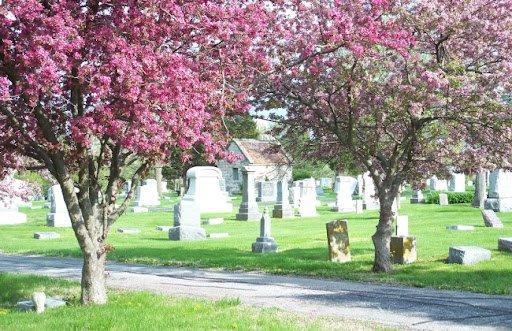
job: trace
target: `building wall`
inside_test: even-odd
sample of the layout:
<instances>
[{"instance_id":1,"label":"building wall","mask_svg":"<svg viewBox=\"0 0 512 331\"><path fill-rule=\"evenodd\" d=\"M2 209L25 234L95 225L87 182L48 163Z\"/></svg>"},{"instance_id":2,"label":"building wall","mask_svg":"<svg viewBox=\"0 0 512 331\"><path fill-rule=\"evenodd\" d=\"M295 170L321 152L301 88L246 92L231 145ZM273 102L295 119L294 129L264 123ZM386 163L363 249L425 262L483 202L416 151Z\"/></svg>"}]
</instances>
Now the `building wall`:
<instances>
[{"instance_id":1,"label":"building wall","mask_svg":"<svg viewBox=\"0 0 512 331\"><path fill-rule=\"evenodd\" d=\"M260 165L253 165L244 157L244 158L233 163L230 163L224 160L220 160L217 162L217 166L222 172L226 185L226 190L231 194L237 194L242 192L242 184L243 182L242 171L245 166L252 166L256 171L256 182L267 180L272 181L276 181L283 178L289 181L292 179L292 166ZM237 144L233 142L228 146L228 151L243 155ZM237 172L239 176L235 176Z\"/></svg>"}]
</instances>

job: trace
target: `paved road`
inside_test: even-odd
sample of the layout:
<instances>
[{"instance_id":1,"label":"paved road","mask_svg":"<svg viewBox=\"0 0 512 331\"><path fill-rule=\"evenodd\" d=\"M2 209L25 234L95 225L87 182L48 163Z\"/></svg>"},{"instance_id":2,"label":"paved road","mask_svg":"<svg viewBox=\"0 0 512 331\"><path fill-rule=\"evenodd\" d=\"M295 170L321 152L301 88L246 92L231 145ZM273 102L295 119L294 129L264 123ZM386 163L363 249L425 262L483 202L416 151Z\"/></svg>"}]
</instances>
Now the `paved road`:
<instances>
[{"instance_id":1,"label":"paved road","mask_svg":"<svg viewBox=\"0 0 512 331\"><path fill-rule=\"evenodd\" d=\"M287 311L318 316L340 317L371 322L408 329L441 329L466 330L495 329L512 330L512 296L492 296L480 294L360 283L343 281L335 281L271 275L258 273L238 273L211 271L195 269L145 266L110 262L107 268L109 273L108 284L114 288L149 291L162 294L218 299L227 297L240 299L243 303L260 307L277 307ZM79 279L81 271L81 260L32 256L8 255L0 254L0 272L18 272L74 279Z\"/></svg>"}]
</instances>

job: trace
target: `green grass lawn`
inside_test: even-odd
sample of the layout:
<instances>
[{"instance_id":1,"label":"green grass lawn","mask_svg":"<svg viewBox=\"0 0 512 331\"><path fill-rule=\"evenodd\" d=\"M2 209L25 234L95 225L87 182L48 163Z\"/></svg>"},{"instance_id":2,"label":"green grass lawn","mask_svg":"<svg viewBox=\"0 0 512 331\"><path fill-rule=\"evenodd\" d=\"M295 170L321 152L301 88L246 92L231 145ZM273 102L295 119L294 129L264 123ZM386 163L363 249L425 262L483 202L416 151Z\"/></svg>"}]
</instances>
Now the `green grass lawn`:
<instances>
[{"instance_id":1,"label":"green grass lawn","mask_svg":"<svg viewBox=\"0 0 512 331\"><path fill-rule=\"evenodd\" d=\"M512 254L497 251L497 241L499 237L512 237L512 213L499 215L505 225L504 229L485 228L479 210L466 205L453 205L442 207L435 205L412 205L403 202L400 213L410 217L410 233L417 237L418 261L412 265L395 267L395 271L389 274L374 274L370 272L373 259L373 246L371 240L377 222L378 214L375 210L359 215L352 213L343 214L331 212L327 206L319 207L320 216L314 218L273 220L273 234L279 244L280 250L279 254L259 255L251 253L251 245L259 233L259 222L239 222L234 219L235 213L222 215L226 220L223 225L205 226L207 232L228 232L231 237L223 239L212 239L196 242L173 242L168 240L167 233L155 231L155 225L172 225L172 212L154 212L146 214L125 214L114 226L109 239L115 250L109 254L109 258L114 260L162 265L189 266L205 268L223 268L233 270L258 270L279 274L289 274L366 281L404 284L416 286L463 290L496 294L512 294ZM22 210L29 215L29 223L22 225L1 227L0 232L0 250L5 252L34 253L57 256L81 256L71 229L51 229L44 227L46 210L34 210ZM348 219L352 258L352 262L341 264L328 262L325 223L335 219ZM472 266L451 265L445 263L450 245L476 245L492 250L492 260ZM39 241L32 238L34 231L58 231L62 237L52 241ZM446 226L456 224L474 225L477 229L472 232L458 232L445 230ZM125 235L115 232L120 227L138 227L143 231L138 235ZM169 206L176 201L164 201ZM322 199L333 199L332 194ZM202 215L206 218L214 215ZM239 197L234 202L239 203Z\"/></svg>"},{"instance_id":2,"label":"green grass lawn","mask_svg":"<svg viewBox=\"0 0 512 331\"><path fill-rule=\"evenodd\" d=\"M376 327L369 324L337 319L320 319L290 314L276 309L259 309L243 306L237 298L214 301L168 297L142 292L112 292L109 296L109 303L104 306L79 306L78 301L80 288L78 283L42 277L0 273L0 330L165 330L169 329L190 330L223 330L230 329L253 330L295 330L299 329L318 330L333 327L351 329L372 329ZM29 299L34 291L43 291L49 296L59 297L68 301L68 306L48 310L40 316L34 312L19 312L13 306L22 299Z\"/></svg>"}]
</instances>

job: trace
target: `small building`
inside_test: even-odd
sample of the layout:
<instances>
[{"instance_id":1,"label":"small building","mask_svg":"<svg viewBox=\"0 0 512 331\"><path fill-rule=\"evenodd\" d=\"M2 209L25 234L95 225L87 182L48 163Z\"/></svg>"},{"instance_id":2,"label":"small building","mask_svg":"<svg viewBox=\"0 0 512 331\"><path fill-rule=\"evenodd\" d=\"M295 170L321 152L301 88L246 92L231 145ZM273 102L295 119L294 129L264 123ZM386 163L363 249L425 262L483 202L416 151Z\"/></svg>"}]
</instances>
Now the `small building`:
<instances>
[{"instance_id":1,"label":"small building","mask_svg":"<svg viewBox=\"0 0 512 331\"><path fill-rule=\"evenodd\" d=\"M226 190L231 194L241 193L243 180L242 175L242 171L245 166L252 166L256 171L256 182L271 181L285 180L290 181L292 178L292 168L290 159L280 144L275 141L251 139L234 139L228 147L228 151L240 155L240 159L232 163L225 160L221 160L217 162L217 167L221 170L226 185Z\"/></svg>"}]
</instances>

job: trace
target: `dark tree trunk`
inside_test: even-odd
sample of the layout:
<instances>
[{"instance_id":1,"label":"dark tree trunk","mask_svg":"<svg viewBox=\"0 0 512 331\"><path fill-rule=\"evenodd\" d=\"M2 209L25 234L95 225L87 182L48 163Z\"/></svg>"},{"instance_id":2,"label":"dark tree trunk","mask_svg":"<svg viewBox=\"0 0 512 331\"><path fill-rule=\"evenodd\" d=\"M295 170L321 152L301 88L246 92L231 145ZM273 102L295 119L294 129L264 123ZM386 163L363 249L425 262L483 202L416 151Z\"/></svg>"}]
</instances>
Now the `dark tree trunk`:
<instances>
[{"instance_id":1,"label":"dark tree trunk","mask_svg":"<svg viewBox=\"0 0 512 331\"><path fill-rule=\"evenodd\" d=\"M82 288L81 300L83 304L105 304L107 301L106 282L105 273L106 253L98 252L91 254L84 254L84 262L82 272L82 278L81 282Z\"/></svg>"},{"instance_id":2,"label":"dark tree trunk","mask_svg":"<svg viewBox=\"0 0 512 331\"><path fill-rule=\"evenodd\" d=\"M374 244L375 252L374 264L372 268L373 272L390 272L392 269L390 246L392 232L393 214L392 209L393 203L397 196L398 192L398 188L388 190L381 188L379 191L379 195L380 209L379 220L375 234L371 237Z\"/></svg>"},{"instance_id":3,"label":"dark tree trunk","mask_svg":"<svg viewBox=\"0 0 512 331\"><path fill-rule=\"evenodd\" d=\"M474 207L483 209L484 207L485 201L487 197L487 186L486 173L485 171L481 171L476 174L475 181L475 193L472 205Z\"/></svg>"}]
</instances>

